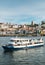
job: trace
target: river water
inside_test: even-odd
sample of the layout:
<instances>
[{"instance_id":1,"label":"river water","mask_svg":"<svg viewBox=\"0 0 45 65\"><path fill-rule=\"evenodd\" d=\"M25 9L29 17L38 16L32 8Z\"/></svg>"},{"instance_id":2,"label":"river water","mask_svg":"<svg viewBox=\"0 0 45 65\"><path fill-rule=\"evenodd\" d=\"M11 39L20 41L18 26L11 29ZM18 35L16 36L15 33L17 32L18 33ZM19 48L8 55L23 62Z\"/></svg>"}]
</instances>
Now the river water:
<instances>
[{"instance_id":1,"label":"river water","mask_svg":"<svg viewBox=\"0 0 45 65\"><path fill-rule=\"evenodd\" d=\"M8 43L10 39L11 38L13 37L0 37L0 65L45 65L45 41L45 37L43 37L44 41L44 46L42 47L35 48L26 50L21 50L10 52L4 52L3 48L1 46L5 44L9 44ZM31 38L41 38L39 37L30 37ZM28 37L28 38L29 38L29 37Z\"/></svg>"}]
</instances>

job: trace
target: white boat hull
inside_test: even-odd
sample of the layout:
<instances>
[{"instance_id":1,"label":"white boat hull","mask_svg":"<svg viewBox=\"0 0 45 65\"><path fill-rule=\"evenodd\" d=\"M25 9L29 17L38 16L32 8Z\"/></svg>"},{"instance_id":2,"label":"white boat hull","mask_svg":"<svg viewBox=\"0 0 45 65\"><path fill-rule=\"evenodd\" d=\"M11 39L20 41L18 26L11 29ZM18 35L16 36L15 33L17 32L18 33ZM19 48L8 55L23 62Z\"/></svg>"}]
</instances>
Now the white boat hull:
<instances>
[{"instance_id":1,"label":"white boat hull","mask_svg":"<svg viewBox=\"0 0 45 65\"><path fill-rule=\"evenodd\" d=\"M3 50L9 50L7 51L11 50L9 51L18 50L31 48L40 47L44 45L45 44L42 43L38 44L31 45L21 46L1 46L5 49Z\"/></svg>"}]
</instances>

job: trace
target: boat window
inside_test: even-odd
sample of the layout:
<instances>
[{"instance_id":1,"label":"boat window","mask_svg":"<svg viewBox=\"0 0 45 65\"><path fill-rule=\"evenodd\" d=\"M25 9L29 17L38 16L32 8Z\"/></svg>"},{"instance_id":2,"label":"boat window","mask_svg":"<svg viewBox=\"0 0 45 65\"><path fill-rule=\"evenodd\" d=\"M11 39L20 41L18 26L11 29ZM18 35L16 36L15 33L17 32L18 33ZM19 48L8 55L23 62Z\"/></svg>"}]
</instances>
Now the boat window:
<instances>
[{"instance_id":1,"label":"boat window","mask_svg":"<svg viewBox=\"0 0 45 65\"><path fill-rule=\"evenodd\" d=\"M34 44L40 44L38 42L36 43L36 41Z\"/></svg>"},{"instance_id":2,"label":"boat window","mask_svg":"<svg viewBox=\"0 0 45 65\"><path fill-rule=\"evenodd\" d=\"M41 39L36 39L39 40Z\"/></svg>"},{"instance_id":3,"label":"boat window","mask_svg":"<svg viewBox=\"0 0 45 65\"><path fill-rule=\"evenodd\" d=\"M27 41L29 40L24 40Z\"/></svg>"},{"instance_id":4,"label":"boat window","mask_svg":"<svg viewBox=\"0 0 45 65\"><path fill-rule=\"evenodd\" d=\"M29 42L31 41L30 39Z\"/></svg>"},{"instance_id":5,"label":"boat window","mask_svg":"<svg viewBox=\"0 0 45 65\"><path fill-rule=\"evenodd\" d=\"M24 42L29 41L27 40L21 40Z\"/></svg>"},{"instance_id":6,"label":"boat window","mask_svg":"<svg viewBox=\"0 0 45 65\"><path fill-rule=\"evenodd\" d=\"M32 44L31 42L30 45Z\"/></svg>"},{"instance_id":7,"label":"boat window","mask_svg":"<svg viewBox=\"0 0 45 65\"><path fill-rule=\"evenodd\" d=\"M17 45L20 46L20 44Z\"/></svg>"},{"instance_id":8,"label":"boat window","mask_svg":"<svg viewBox=\"0 0 45 65\"><path fill-rule=\"evenodd\" d=\"M16 41L19 42L19 40Z\"/></svg>"},{"instance_id":9,"label":"boat window","mask_svg":"<svg viewBox=\"0 0 45 65\"><path fill-rule=\"evenodd\" d=\"M19 41L22 42L22 40Z\"/></svg>"}]
</instances>

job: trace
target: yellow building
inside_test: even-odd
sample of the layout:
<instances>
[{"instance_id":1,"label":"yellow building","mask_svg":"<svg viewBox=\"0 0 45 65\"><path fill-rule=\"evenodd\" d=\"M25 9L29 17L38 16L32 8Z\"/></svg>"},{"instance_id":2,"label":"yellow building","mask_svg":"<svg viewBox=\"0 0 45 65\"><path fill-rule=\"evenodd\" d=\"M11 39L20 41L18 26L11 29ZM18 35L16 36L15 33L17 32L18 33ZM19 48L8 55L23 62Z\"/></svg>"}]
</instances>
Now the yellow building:
<instances>
[{"instance_id":1,"label":"yellow building","mask_svg":"<svg viewBox=\"0 0 45 65\"><path fill-rule=\"evenodd\" d=\"M41 35L45 35L45 29L43 30L41 30Z\"/></svg>"}]
</instances>

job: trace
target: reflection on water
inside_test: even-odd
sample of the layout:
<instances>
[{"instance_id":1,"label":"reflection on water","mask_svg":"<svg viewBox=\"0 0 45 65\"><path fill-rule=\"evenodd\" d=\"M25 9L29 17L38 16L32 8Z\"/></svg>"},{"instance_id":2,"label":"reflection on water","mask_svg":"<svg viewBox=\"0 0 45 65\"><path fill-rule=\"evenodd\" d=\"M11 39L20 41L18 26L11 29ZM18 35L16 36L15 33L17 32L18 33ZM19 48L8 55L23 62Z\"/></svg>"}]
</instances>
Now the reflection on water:
<instances>
[{"instance_id":1,"label":"reflection on water","mask_svg":"<svg viewBox=\"0 0 45 65\"><path fill-rule=\"evenodd\" d=\"M0 65L45 65L45 45L44 47L32 48L34 49L21 50L10 52L12 51L8 52L3 50L1 46L0 49ZM10 37L6 37L8 38L4 37L2 42L2 39L0 39L0 43L3 42L1 45L6 43L5 42L7 43L8 40L9 42ZM44 38L45 40L45 37Z\"/></svg>"}]
</instances>

